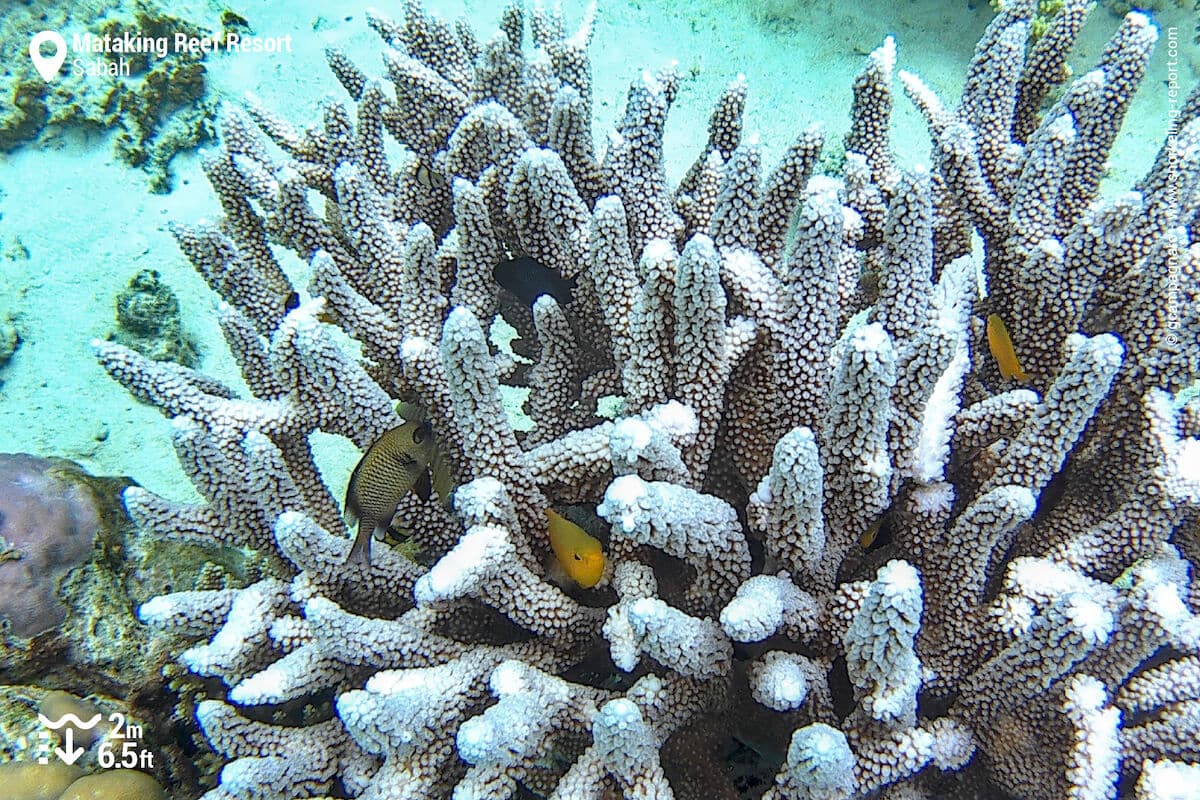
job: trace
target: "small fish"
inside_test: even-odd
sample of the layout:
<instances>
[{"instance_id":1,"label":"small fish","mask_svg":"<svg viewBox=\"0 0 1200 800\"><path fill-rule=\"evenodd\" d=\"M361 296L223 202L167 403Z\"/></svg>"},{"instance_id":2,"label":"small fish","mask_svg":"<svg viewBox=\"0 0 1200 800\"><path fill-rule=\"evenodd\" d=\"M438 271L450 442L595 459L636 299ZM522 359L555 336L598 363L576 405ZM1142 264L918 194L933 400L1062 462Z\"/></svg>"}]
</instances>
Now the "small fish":
<instances>
[{"instance_id":1,"label":"small fish","mask_svg":"<svg viewBox=\"0 0 1200 800\"><path fill-rule=\"evenodd\" d=\"M453 492L456 488L449 464L441 448L437 446L435 441L427 472L430 480L429 485L432 494L436 494L443 508L450 509L452 505ZM428 499L430 492L426 492L424 499Z\"/></svg>"},{"instance_id":2,"label":"small fish","mask_svg":"<svg viewBox=\"0 0 1200 800\"><path fill-rule=\"evenodd\" d=\"M1023 383L1029 380L1020 363L1014 349L1013 344L1002 319L996 314L990 314L987 319L986 332L990 350L997 363L1001 374L1004 379L1015 379L1019 382Z\"/></svg>"},{"instance_id":3,"label":"small fish","mask_svg":"<svg viewBox=\"0 0 1200 800\"><path fill-rule=\"evenodd\" d=\"M423 187L427 189L441 191L446 189L448 185L445 175L435 168L427 164L425 160L421 160L418 164L416 169L415 176L418 183Z\"/></svg>"},{"instance_id":4,"label":"small fish","mask_svg":"<svg viewBox=\"0 0 1200 800\"><path fill-rule=\"evenodd\" d=\"M599 582L605 567L605 558L600 541L590 535L577 525L552 510L546 509L551 547L559 564L574 581L582 588L591 588Z\"/></svg>"},{"instance_id":5,"label":"small fish","mask_svg":"<svg viewBox=\"0 0 1200 800\"><path fill-rule=\"evenodd\" d=\"M886 517L882 515L872 523L860 536L859 542L861 547L865 550L869 550L876 540Z\"/></svg>"},{"instance_id":6,"label":"small fish","mask_svg":"<svg viewBox=\"0 0 1200 800\"><path fill-rule=\"evenodd\" d=\"M576 285L575 279L563 279L557 271L544 265L532 257L521 256L501 262L493 269L493 277L500 286L508 290L523 303L532 307L540 295L549 294L561 305L571 304L573 298L572 293Z\"/></svg>"},{"instance_id":7,"label":"small fish","mask_svg":"<svg viewBox=\"0 0 1200 800\"><path fill-rule=\"evenodd\" d=\"M418 489L423 478L427 498L428 476L427 468L431 458L435 440L432 430L427 423L410 421L388 431L369 447L352 472L347 488L344 507L351 524L357 519L358 529L347 563L370 564L370 544L373 536L383 534L387 529L402 497L410 490Z\"/></svg>"},{"instance_id":8,"label":"small fish","mask_svg":"<svg viewBox=\"0 0 1200 800\"><path fill-rule=\"evenodd\" d=\"M424 499L428 499L430 492L436 494L445 509L451 509L455 485L449 462L438 444L435 438L428 464L428 486L424 486L425 475L415 489ZM396 411L401 418L407 421L419 423L428 423L426 410L418 403L405 401L397 404Z\"/></svg>"}]
</instances>

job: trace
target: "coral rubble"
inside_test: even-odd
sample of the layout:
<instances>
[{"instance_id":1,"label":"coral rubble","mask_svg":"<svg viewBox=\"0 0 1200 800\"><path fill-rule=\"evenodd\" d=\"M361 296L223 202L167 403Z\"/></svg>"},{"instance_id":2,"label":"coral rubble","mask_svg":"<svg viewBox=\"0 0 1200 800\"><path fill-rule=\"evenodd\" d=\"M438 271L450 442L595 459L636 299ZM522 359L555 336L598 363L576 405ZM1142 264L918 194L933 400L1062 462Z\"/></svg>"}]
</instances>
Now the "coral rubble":
<instances>
[{"instance_id":1,"label":"coral rubble","mask_svg":"<svg viewBox=\"0 0 1200 800\"><path fill-rule=\"evenodd\" d=\"M117 294L115 305L117 329L110 334L110 339L133 349L152 359L173 361L192 368L199 361L196 342L183 330L182 316L177 296L161 279L157 270L143 269L134 274L125 288Z\"/></svg>"},{"instance_id":2,"label":"coral rubble","mask_svg":"<svg viewBox=\"0 0 1200 800\"><path fill-rule=\"evenodd\" d=\"M91 57L86 50L69 59L55 79L48 82L38 76L25 52L32 34L42 30L57 30L73 41L80 36L96 38L134 36L171 42L176 33L197 36L203 32L192 22L173 16L150 0L91 0L85 3L48 2L12 4L0 22L0 53L7 64L0 89L11 100L0 113L0 152L10 151L55 132L71 128L90 130L113 130L113 153L127 164L145 170L151 192L169 192L174 178L169 164L176 154L191 150L212 137L216 99L209 91L203 54L174 49L117 55L105 53Z\"/></svg>"},{"instance_id":3,"label":"coral rubble","mask_svg":"<svg viewBox=\"0 0 1200 800\"><path fill-rule=\"evenodd\" d=\"M1103 166L1157 36L1145 15L1129 13L1096 64L1047 105L1088 4L1071 0L1030 44L1032 0L1007 2L979 43L956 108L906 72L898 78L929 124L934 164L901 169L887 146L897 45L886 40L858 75L843 173L815 176L823 144L820 128L805 129L770 170L755 138L742 133L745 81L733 81L712 115L709 144L677 188L666 183L662 132L680 80L671 69L640 75L601 156L592 140L591 16L572 34L557 11L508 9L492 39L431 17L409 0L403 21L369 17L385 44L383 77L332 50L328 59L350 100L325 104L321 125L302 131L258 104L223 112L221 147L206 155L206 170L225 211L219 222L174 227L180 246L222 298L221 323L252 397L179 365L152 361L114 343L95 342L98 358L116 379L170 416L177 452L206 503L187 507L130 487L124 501L138 525L162 537L200 537L274 554L275 573L247 586L168 593L140 607L146 624L192 641L177 657L186 668L227 688L195 710L206 739L227 761L207 800L240 798L637 797L910 797L1007 793L1028 798L1150 796L1196 769L1200 691L1200 594L1189 573L1200 558L1200 406L1185 392L1200 373L1200 92L1191 93L1150 173L1127 193L1099 196ZM458 479L452 507L406 495L393 524L421 549L416 560L378 544L369 565L346 564L351 542L335 497L313 462L308 436L319 429L367 446L400 423L396 400L419 400ZM606 533L606 574L588 592L550 582L544 510L553 506ZM576 284L570 301L514 305L491 280L494 265L528 255ZM484 331L500 312L531 342L536 365L526 372L492 349ZM1002 316L1028 383L1005 380L988 350L984 319ZM499 386L527 381L534 431L518 436L504 415ZM312 262L311 300L299 301L271 248L282 244ZM361 344L361 358L339 349L331 321ZM615 419L595 416L599 397L623 399ZM304 704L322 712L288 726Z\"/></svg>"}]
</instances>

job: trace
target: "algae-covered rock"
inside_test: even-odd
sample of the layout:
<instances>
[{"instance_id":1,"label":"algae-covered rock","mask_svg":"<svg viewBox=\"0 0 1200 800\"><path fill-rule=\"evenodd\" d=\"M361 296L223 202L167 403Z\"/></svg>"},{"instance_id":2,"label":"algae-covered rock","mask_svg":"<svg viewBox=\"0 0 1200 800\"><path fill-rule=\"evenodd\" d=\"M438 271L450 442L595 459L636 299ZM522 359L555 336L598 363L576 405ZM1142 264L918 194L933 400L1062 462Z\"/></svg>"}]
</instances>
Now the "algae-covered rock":
<instances>
[{"instance_id":1,"label":"algae-covered rock","mask_svg":"<svg viewBox=\"0 0 1200 800\"><path fill-rule=\"evenodd\" d=\"M109 338L156 360L173 361L187 367L195 366L198 361L197 349L193 340L184 333L179 303L176 295L160 278L159 272L152 270L140 270L130 281L127 287L117 295L115 312L118 328Z\"/></svg>"},{"instance_id":2,"label":"algae-covered rock","mask_svg":"<svg viewBox=\"0 0 1200 800\"><path fill-rule=\"evenodd\" d=\"M89 673L101 667L115 672L139 663L138 649L147 636L133 616L131 600L126 596L123 554L129 523L120 499L121 490L131 483L127 478L95 477L67 459L48 459L26 454L0 454L0 680L11 682L49 673ZM133 668L128 677L117 682L136 681L142 673Z\"/></svg>"},{"instance_id":3,"label":"algae-covered rock","mask_svg":"<svg viewBox=\"0 0 1200 800\"><path fill-rule=\"evenodd\" d=\"M0 53L7 67L0 79L0 91L13 102L0 104L0 151L9 151L63 129L114 130L114 149L122 160L147 172L151 191L168 191L171 183L169 164L174 155L212 138L216 98L209 94L204 64L205 52L173 51L174 35L201 36L210 33L192 22L172 16L150 0L85 0L81 2L49 0L41 3L7 4L0 18ZM73 55L49 83L37 74L24 50L33 33L46 29L58 31L71 42L75 35L118 36L131 31L149 37L163 36L169 45L162 57L155 53Z\"/></svg>"},{"instance_id":4,"label":"algae-covered rock","mask_svg":"<svg viewBox=\"0 0 1200 800\"><path fill-rule=\"evenodd\" d=\"M76 766L71 766L55 761L43 765L36 762L0 763L0 795L11 800L57 800L67 788L83 776L83 770Z\"/></svg>"},{"instance_id":5,"label":"algae-covered rock","mask_svg":"<svg viewBox=\"0 0 1200 800\"><path fill-rule=\"evenodd\" d=\"M169 161L176 153L193 148L214 136L215 99L207 97L206 69L202 62L204 55L185 53L170 53L164 58L141 57L131 64L135 75L141 76L136 85L116 98L116 108L122 123L115 139L116 152L127 164L144 168L151 177L151 191L162 192L170 189ZM173 42L175 35L200 36L206 33L191 23L168 15L149 3L141 2L134 7L133 25L141 34L154 38L164 37ZM120 35L129 23L115 19L101 26L101 34Z\"/></svg>"},{"instance_id":6,"label":"algae-covered rock","mask_svg":"<svg viewBox=\"0 0 1200 800\"><path fill-rule=\"evenodd\" d=\"M0 458L0 617L7 621L9 631L16 636L29 638L57 627L66 619L66 609L58 594L60 584L68 572L91 559L94 539L104 522L103 513L94 494L69 467L71 462L59 462L26 454L2 454Z\"/></svg>"},{"instance_id":7,"label":"algae-covered rock","mask_svg":"<svg viewBox=\"0 0 1200 800\"><path fill-rule=\"evenodd\" d=\"M38 682L42 685L104 686L129 691L144 684L161 669L159 648L169 643L151 639L149 630L136 618L135 608L155 595L192 588L203 570L238 587L253 581L263 570L261 555L212 543L162 540L132 527L123 507L122 491L132 483L129 479L91 476L76 463L63 459L47 459L25 454L0 454L0 683Z\"/></svg>"}]
</instances>

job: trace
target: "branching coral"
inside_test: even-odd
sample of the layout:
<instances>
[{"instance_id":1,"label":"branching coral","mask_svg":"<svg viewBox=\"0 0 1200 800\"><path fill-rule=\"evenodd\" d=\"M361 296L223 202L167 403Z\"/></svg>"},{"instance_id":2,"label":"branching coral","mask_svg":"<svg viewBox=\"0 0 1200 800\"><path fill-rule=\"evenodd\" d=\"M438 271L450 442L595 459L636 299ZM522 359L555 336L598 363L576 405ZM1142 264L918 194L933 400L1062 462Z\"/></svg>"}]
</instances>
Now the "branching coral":
<instances>
[{"instance_id":1,"label":"branching coral","mask_svg":"<svg viewBox=\"0 0 1200 800\"><path fill-rule=\"evenodd\" d=\"M858 76L844 177L811 176L822 146L819 128L805 131L766 175L757 141L741 134L746 84L734 82L712 116L709 144L677 190L666 183L662 133L679 81L670 69L634 80L623 117L600 155L591 141L590 16L570 35L557 11L508 9L488 42L409 3L402 22L370 17L386 46L384 77L371 76L340 52L328 60L353 102L326 104L321 125L301 132L260 106L245 112L228 108L208 171L226 214L217 224L175 229L183 249L226 301L221 320L253 396L245 398L200 374L97 342L99 359L119 381L172 417L178 449L206 504L183 508L135 488L125 498L136 521L164 535L206 536L278 554L278 574L242 589L164 595L141 608L147 624L196 639L179 657L192 671L224 681L229 696L201 704L197 717L212 746L230 760L209 799L341 796L365 798L514 797L520 788L549 797L862 797L884 789L906 798L988 787L1027 797L1115 797L1120 780L1148 796L1195 766L1200 594L1188 575L1199 556L1200 432L1181 392L1200 375L1200 95L1193 93L1150 174L1130 192L1102 199L1098 179L1156 36L1144 15L1129 14L1096 65L1043 114L1041 101L1060 78L1045 43L1070 46L1087 3L1071 0L1028 51L1032 2L1007 3L979 43L956 111L910 74L900 79L930 125L934 167L901 169L887 145L896 44L888 39ZM348 534L308 448L313 430L342 434L363 448L398 421L392 400L418 398L456 472L455 511L408 496L395 517L433 566L422 566L381 545L369 566L347 566ZM569 504L609 522L608 569L595 590L562 589L548 579L544 509ZM502 412L499 384L526 379L490 348L483 329L498 310L535 342L533 434L517 435ZM513 307L490 279L495 262L526 254L576 280L572 302ZM984 318L1002 314L1031 382L1021 389L1000 377L985 343ZM306 728L269 724L242 709L326 700L328 715ZM313 262L312 299L298 304L270 249L273 242ZM362 344L361 360L338 350L330 319ZM597 396L623 398L617 420L596 418ZM723 755L753 752L735 786Z\"/></svg>"}]
</instances>

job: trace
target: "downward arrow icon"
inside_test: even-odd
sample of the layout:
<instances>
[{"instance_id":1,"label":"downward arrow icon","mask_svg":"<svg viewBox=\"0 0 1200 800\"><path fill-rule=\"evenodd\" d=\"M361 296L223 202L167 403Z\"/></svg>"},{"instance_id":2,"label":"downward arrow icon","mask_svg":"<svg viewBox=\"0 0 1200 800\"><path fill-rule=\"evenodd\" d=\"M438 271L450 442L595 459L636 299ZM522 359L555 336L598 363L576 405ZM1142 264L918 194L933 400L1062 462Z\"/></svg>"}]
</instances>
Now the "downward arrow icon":
<instances>
[{"instance_id":1,"label":"downward arrow icon","mask_svg":"<svg viewBox=\"0 0 1200 800\"><path fill-rule=\"evenodd\" d=\"M73 730L68 725L63 732L64 738L64 747L59 747L54 750L56 754L66 765L71 765L83 755L85 749L81 747L74 747L73 738Z\"/></svg>"}]
</instances>

